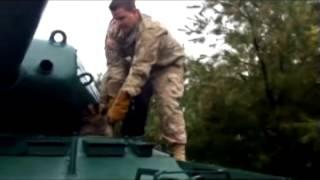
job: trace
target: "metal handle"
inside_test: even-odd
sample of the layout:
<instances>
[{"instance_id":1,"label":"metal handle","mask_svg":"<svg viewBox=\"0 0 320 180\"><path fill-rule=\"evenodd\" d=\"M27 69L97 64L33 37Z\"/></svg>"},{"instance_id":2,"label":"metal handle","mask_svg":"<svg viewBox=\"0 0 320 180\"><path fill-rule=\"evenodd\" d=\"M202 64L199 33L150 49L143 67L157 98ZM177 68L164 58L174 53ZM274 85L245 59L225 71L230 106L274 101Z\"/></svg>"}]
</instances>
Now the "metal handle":
<instances>
[{"instance_id":1,"label":"metal handle","mask_svg":"<svg viewBox=\"0 0 320 180\"><path fill-rule=\"evenodd\" d=\"M66 35L63 31L59 30L56 30L52 32L49 39L49 42L53 44L58 44L62 46L66 45L67 39ZM62 36L62 40L60 42L56 41L54 37L58 34L60 34Z\"/></svg>"},{"instance_id":2,"label":"metal handle","mask_svg":"<svg viewBox=\"0 0 320 180\"><path fill-rule=\"evenodd\" d=\"M79 79L86 77L86 76L89 77L89 80L83 83L84 86L86 86L93 82L94 81L94 77L92 76L93 75L87 72L84 73L83 73L79 75L78 74Z\"/></svg>"}]
</instances>

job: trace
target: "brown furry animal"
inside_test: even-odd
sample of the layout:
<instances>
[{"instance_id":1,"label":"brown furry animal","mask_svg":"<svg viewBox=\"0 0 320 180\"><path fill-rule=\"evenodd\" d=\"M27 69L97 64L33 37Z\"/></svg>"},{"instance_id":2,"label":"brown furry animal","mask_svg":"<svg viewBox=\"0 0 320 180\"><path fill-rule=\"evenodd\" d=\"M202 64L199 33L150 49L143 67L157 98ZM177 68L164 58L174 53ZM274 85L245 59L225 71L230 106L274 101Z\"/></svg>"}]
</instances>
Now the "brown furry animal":
<instances>
[{"instance_id":1,"label":"brown furry animal","mask_svg":"<svg viewBox=\"0 0 320 180\"><path fill-rule=\"evenodd\" d=\"M113 128L108 122L105 115L106 113L106 109L107 108L102 105L98 104L90 104L84 113L84 115L83 120L85 124L84 125L81 129L80 132L81 135L101 135L109 137L113 137L114 135Z\"/></svg>"}]
</instances>

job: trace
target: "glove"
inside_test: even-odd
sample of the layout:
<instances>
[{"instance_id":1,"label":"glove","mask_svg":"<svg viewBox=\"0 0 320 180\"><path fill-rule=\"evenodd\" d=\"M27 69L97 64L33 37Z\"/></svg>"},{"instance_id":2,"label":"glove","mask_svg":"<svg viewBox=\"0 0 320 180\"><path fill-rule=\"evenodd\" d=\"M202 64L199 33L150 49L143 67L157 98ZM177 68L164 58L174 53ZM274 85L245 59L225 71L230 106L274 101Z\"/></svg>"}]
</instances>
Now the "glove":
<instances>
[{"instance_id":1,"label":"glove","mask_svg":"<svg viewBox=\"0 0 320 180\"><path fill-rule=\"evenodd\" d=\"M108 111L107 115L108 117L108 121L110 124L114 124L121 121L125 118L126 114L128 111L130 103L131 98L129 94L126 92L120 91L114 100L112 104L112 105Z\"/></svg>"}]
</instances>

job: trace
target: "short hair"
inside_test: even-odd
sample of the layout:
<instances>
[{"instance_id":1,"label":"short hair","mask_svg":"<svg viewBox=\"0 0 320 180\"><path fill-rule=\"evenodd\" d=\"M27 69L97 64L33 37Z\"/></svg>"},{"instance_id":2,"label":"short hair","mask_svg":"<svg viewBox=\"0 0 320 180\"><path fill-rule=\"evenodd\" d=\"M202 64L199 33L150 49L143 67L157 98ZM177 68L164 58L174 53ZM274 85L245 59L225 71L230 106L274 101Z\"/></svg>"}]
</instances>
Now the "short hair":
<instances>
[{"instance_id":1,"label":"short hair","mask_svg":"<svg viewBox=\"0 0 320 180\"><path fill-rule=\"evenodd\" d=\"M114 11L120 8L124 8L126 10L131 11L136 9L135 2L135 0L112 0L112 1L109 6L109 9L112 11Z\"/></svg>"}]
</instances>

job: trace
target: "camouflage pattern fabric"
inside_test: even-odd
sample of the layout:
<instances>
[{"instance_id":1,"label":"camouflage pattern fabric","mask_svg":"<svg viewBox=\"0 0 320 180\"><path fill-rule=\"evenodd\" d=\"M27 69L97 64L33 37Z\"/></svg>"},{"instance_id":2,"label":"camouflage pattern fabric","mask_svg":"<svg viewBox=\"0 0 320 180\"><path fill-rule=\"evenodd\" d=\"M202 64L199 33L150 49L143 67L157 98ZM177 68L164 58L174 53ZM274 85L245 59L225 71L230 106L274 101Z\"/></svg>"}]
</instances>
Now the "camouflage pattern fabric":
<instances>
[{"instance_id":1,"label":"camouflage pattern fabric","mask_svg":"<svg viewBox=\"0 0 320 180\"><path fill-rule=\"evenodd\" d=\"M184 65L185 55L183 49L164 27L147 15L141 15L141 21L135 30L125 38L117 26L116 21L111 21L106 39L106 54L108 61L108 70L105 81L105 95L114 96L116 92L121 91L127 92L130 96L134 97L140 94L143 87L148 79L150 80L153 88L154 94L156 98L161 121L162 137L170 143L183 144L187 143L187 137L185 129L185 123L182 110L179 102L183 94L184 87L183 83ZM131 37L135 37L133 42ZM127 50L131 48L133 51Z\"/></svg>"}]
</instances>

